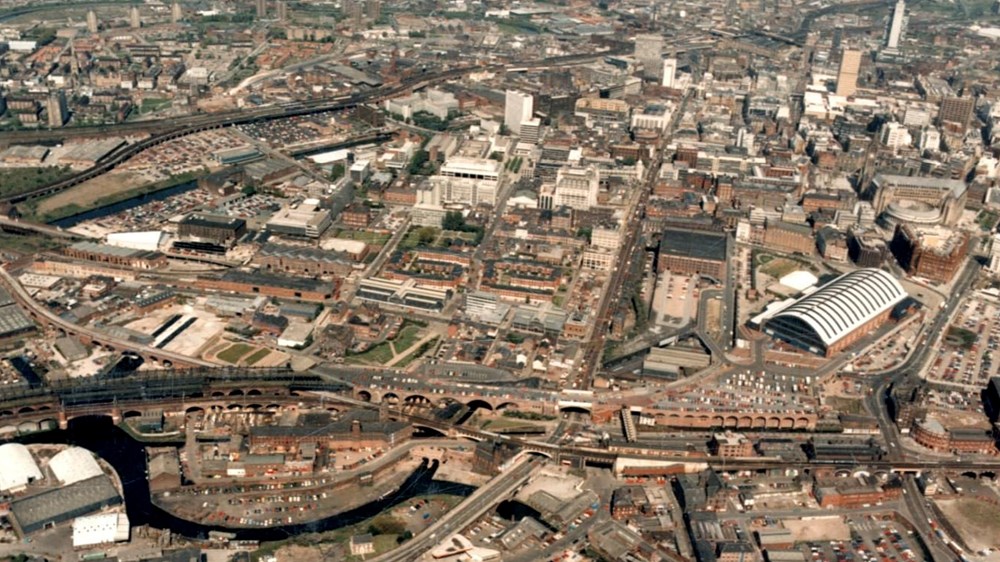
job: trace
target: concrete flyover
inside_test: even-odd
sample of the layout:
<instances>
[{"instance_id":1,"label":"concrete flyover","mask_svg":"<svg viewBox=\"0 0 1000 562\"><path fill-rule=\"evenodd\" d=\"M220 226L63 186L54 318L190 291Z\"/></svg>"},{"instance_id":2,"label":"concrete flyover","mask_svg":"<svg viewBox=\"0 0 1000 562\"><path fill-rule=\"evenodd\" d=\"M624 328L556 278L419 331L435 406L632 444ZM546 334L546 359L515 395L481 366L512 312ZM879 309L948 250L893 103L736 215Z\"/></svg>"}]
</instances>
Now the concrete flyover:
<instances>
[{"instance_id":1,"label":"concrete flyover","mask_svg":"<svg viewBox=\"0 0 1000 562\"><path fill-rule=\"evenodd\" d=\"M246 369L216 367L148 372L113 379L73 379L51 382L44 387L5 389L0 393L0 426L59 419L61 411L67 418L88 415L128 416L130 412L140 412L151 407L162 410L172 407L188 410L222 408L229 410L267 408L286 403L301 403L331 409L340 409L342 405L383 409L389 417L406 420L416 426L432 428L446 435L469 437L480 440L503 441L529 452L559 460L574 459L607 464L616 460L636 457L636 453L591 447L565 446L459 426L427 416L410 413L354 399L343 394L349 387L324 375L293 372L287 369ZM695 457L664 451L658 456L645 451L639 457L679 463L709 464L724 470L763 470L779 468L829 468L850 470L859 466L900 473L917 473L933 469L994 476L1000 472L1000 459L957 460L901 460L885 459L872 461L834 460L790 461L774 457L737 458Z\"/></svg>"},{"instance_id":2,"label":"concrete flyover","mask_svg":"<svg viewBox=\"0 0 1000 562\"><path fill-rule=\"evenodd\" d=\"M385 554L373 558L371 562L408 562L419 559L421 555L452 534L460 530L485 513L524 483L541 463L529 457L522 457L520 461L509 467L500 474L478 489L455 508L449 511L429 527L401 546Z\"/></svg>"},{"instance_id":3,"label":"concrete flyover","mask_svg":"<svg viewBox=\"0 0 1000 562\"><path fill-rule=\"evenodd\" d=\"M82 239L97 239L97 236L86 235L65 231L61 228L45 224L0 217L0 230L11 233L18 234L39 234L56 238L62 238L71 240Z\"/></svg>"},{"instance_id":4,"label":"concrete flyover","mask_svg":"<svg viewBox=\"0 0 1000 562\"><path fill-rule=\"evenodd\" d=\"M16 203L50 195L69 188L110 171L142 151L164 142L206 130L353 108L360 104L379 101L423 88L431 84L461 76L471 72L500 71L512 65L495 64L486 66L465 66L422 75L410 78L393 87L337 97L277 104L251 110L221 112L217 114L200 115L98 127L68 128L40 131L23 131L5 132L2 136L2 144L24 144L61 141L71 138L94 138L148 132L150 137L117 150L90 168L63 180L34 190L0 199L5 202ZM532 61L525 64L556 64L587 60L625 52L625 48L593 54L564 56Z\"/></svg>"},{"instance_id":5,"label":"concrete flyover","mask_svg":"<svg viewBox=\"0 0 1000 562\"><path fill-rule=\"evenodd\" d=\"M67 335L77 338L85 343L103 348L111 352L131 351L152 364L168 367L213 367L214 363L111 336L93 329L71 323L55 315L33 299L18 281L11 276L4 268L0 266L0 285L7 289L11 295L35 322L61 331Z\"/></svg>"}]
</instances>

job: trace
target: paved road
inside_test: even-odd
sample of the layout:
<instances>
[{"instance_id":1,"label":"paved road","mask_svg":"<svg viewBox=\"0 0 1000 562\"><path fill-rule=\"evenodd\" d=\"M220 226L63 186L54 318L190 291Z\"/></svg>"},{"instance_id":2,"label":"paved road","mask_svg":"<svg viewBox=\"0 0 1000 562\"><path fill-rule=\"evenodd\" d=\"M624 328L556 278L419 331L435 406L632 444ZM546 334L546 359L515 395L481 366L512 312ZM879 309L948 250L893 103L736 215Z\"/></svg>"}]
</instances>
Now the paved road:
<instances>
[{"instance_id":1,"label":"paved road","mask_svg":"<svg viewBox=\"0 0 1000 562\"><path fill-rule=\"evenodd\" d=\"M900 366L871 379L873 392L865 398L865 404L869 412L876 416L883 438L888 446L888 459L900 459L906 456L900 442L898 430L889 412L888 398L891 387L900 382L909 375L918 375L932 352L936 351L934 344L938 337L947 326L954 311L976 278L979 270L979 264L970 259L955 284L951 295L944 303L944 307L937 311L935 320L925 332L921 340L917 342L917 350Z\"/></svg>"},{"instance_id":2,"label":"paved road","mask_svg":"<svg viewBox=\"0 0 1000 562\"><path fill-rule=\"evenodd\" d=\"M21 307L34 312L37 316L44 317L52 325L58 326L64 330L74 332L113 347L119 352L129 350L133 351L145 356L155 356L161 361L169 361L175 365L187 365L199 367L216 367L216 364L197 358L114 337L99 331L67 321L57 316L32 298L18 281L9 274L4 268L0 266L0 284L6 288Z\"/></svg>"},{"instance_id":3,"label":"paved road","mask_svg":"<svg viewBox=\"0 0 1000 562\"><path fill-rule=\"evenodd\" d=\"M911 521L926 545L934 562L947 562L957 558L954 554L934 532L928 523L930 516L925 508L924 499L912 475L904 475L904 503L911 516Z\"/></svg>"},{"instance_id":4,"label":"paved road","mask_svg":"<svg viewBox=\"0 0 1000 562\"><path fill-rule=\"evenodd\" d=\"M648 169L646 182L641 188L636 202L629 206L625 217L626 227L615 268L598 304L593 330L583 356L578 382L581 389L589 389L592 385L594 373L599 369L608 331L611 323L611 314L615 307L611 306L621 298L621 292L631 270L632 258L636 253L642 229L642 214L658 178L663 159L664 150L671 141L692 93L689 89L679 104L670 122L667 133L661 140L654 159Z\"/></svg>"},{"instance_id":5,"label":"paved road","mask_svg":"<svg viewBox=\"0 0 1000 562\"><path fill-rule=\"evenodd\" d=\"M64 230L61 228L45 224L0 217L0 229L8 228L12 230L30 232L56 238L73 239L99 239L99 237L87 234L81 234Z\"/></svg>"},{"instance_id":6,"label":"paved road","mask_svg":"<svg viewBox=\"0 0 1000 562\"><path fill-rule=\"evenodd\" d=\"M540 462L530 457L523 457L520 461L507 469L475 492L456 507L442 515L440 519L425 530L395 550L372 559L371 562L411 562L418 559L426 552L453 533L462 529L486 512L528 479L539 466Z\"/></svg>"}]
</instances>

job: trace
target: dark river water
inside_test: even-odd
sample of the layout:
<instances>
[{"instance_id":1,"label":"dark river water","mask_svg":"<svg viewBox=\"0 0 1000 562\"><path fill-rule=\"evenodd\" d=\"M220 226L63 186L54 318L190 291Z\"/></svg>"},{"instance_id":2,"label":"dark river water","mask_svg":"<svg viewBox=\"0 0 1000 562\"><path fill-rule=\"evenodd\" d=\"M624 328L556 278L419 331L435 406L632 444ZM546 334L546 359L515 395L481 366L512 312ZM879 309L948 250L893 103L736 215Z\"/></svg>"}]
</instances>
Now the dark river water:
<instances>
[{"instance_id":1,"label":"dark river water","mask_svg":"<svg viewBox=\"0 0 1000 562\"><path fill-rule=\"evenodd\" d=\"M233 532L239 540L273 541L304 533L328 531L352 525L379 514L390 507L414 497L429 494L446 494L466 497L476 489L471 486L434 480L437 464L426 464L410 475L397 491L382 499L330 517L307 523L260 529L233 529L196 523L173 516L151 502L146 474L146 462L144 446L112 423L109 417L84 417L71 420L68 429L35 434L19 439L24 443L51 443L76 445L93 451L115 468L123 484L125 502L130 523L134 526L145 525L169 530L184 537L206 539L209 531Z\"/></svg>"},{"instance_id":2,"label":"dark river water","mask_svg":"<svg viewBox=\"0 0 1000 562\"><path fill-rule=\"evenodd\" d=\"M86 221L102 218L108 216L155 201L162 201L179 194L194 190L197 186L197 181L190 181L155 192L135 196L120 202L96 208L51 222L51 225L63 228L69 228Z\"/></svg>"}]
</instances>

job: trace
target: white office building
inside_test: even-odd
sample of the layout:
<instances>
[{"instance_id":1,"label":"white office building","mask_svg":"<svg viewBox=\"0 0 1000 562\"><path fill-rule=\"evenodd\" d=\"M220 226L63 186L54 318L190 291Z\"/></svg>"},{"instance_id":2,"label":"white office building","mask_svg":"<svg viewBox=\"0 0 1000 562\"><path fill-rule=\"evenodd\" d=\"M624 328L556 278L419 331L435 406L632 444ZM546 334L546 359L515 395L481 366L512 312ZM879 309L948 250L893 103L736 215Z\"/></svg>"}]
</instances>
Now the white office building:
<instances>
[{"instance_id":1,"label":"white office building","mask_svg":"<svg viewBox=\"0 0 1000 562\"><path fill-rule=\"evenodd\" d=\"M987 268L993 275L1000 275L1000 234L994 234Z\"/></svg>"},{"instance_id":2,"label":"white office building","mask_svg":"<svg viewBox=\"0 0 1000 562\"><path fill-rule=\"evenodd\" d=\"M939 151L941 144L941 136L939 131L932 127L927 127L921 131L919 141L919 148L921 152L929 150L932 151Z\"/></svg>"},{"instance_id":3,"label":"white office building","mask_svg":"<svg viewBox=\"0 0 1000 562\"><path fill-rule=\"evenodd\" d=\"M89 516L76 518L72 525L72 540L74 548L78 548L129 541L130 523L125 513L103 513Z\"/></svg>"},{"instance_id":4,"label":"white office building","mask_svg":"<svg viewBox=\"0 0 1000 562\"><path fill-rule=\"evenodd\" d=\"M661 85L668 88L675 88L675 80L677 68L677 58L667 58L663 60L662 72L663 73Z\"/></svg>"},{"instance_id":5,"label":"white office building","mask_svg":"<svg viewBox=\"0 0 1000 562\"><path fill-rule=\"evenodd\" d=\"M886 39L886 47L891 50L898 50L899 43L905 28L905 11L906 7L905 0L897 0L890 19Z\"/></svg>"},{"instance_id":6,"label":"white office building","mask_svg":"<svg viewBox=\"0 0 1000 562\"><path fill-rule=\"evenodd\" d=\"M499 181L501 170L501 164L495 160L484 158L460 157L456 156L448 159L442 166L440 170L440 176L496 181Z\"/></svg>"},{"instance_id":7,"label":"white office building","mask_svg":"<svg viewBox=\"0 0 1000 562\"><path fill-rule=\"evenodd\" d=\"M532 119L533 111L533 99L531 95L512 90L507 90L505 102L505 115L504 124L511 133L515 135L520 135L521 131L521 124Z\"/></svg>"},{"instance_id":8,"label":"white office building","mask_svg":"<svg viewBox=\"0 0 1000 562\"><path fill-rule=\"evenodd\" d=\"M429 178L430 190L426 193L421 195L419 202L435 205L460 204L474 207L481 204L494 205L496 197L498 182L491 180L442 176L438 175Z\"/></svg>"},{"instance_id":9,"label":"white office building","mask_svg":"<svg viewBox=\"0 0 1000 562\"><path fill-rule=\"evenodd\" d=\"M900 124L894 122L890 122L883 125L880 132L880 140L883 145L890 148L897 149L910 146L913 140L907 128Z\"/></svg>"},{"instance_id":10,"label":"white office building","mask_svg":"<svg viewBox=\"0 0 1000 562\"><path fill-rule=\"evenodd\" d=\"M553 208L564 206L577 210L587 210L597 206L600 181L600 175L596 167L590 166L585 168L571 167L565 167L558 170L553 196Z\"/></svg>"},{"instance_id":11,"label":"white office building","mask_svg":"<svg viewBox=\"0 0 1000 562\"><path fill-rule=\"evenodd\" d=\"M621 239L621 231L616 227L597 226L592 229L591 238L591 246L606 250L615 250L619 247Z\"/></svg>"},{"instance_id":12,"label":"white office building","mask_svg":"<svg viewBox=\"0 0 1000 562\"><path fill-rule=\"evenodd\" d=\"M672 113L667 105L660 103L656 103L645 106L641 111L634 111L632 115L631 126L632 130L641 129L664 131L669 127Z\"/></svg>"}]
</instances>

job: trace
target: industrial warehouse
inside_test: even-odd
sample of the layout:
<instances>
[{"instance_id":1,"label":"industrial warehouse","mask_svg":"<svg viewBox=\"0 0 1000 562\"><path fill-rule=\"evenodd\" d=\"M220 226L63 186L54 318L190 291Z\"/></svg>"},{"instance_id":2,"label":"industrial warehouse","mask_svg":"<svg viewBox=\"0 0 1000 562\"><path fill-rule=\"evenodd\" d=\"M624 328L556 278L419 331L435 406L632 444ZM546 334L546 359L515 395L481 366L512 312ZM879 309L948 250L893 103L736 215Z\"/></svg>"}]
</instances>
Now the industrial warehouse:
<instances>
[{"instance_id":1,"label":"industrial warehouse","mask_svg":"<svg viewBox=\"0 0 1000 562\"><path fill-rule=\"evenodd\" d=\"M8 518L19 536L24 537L72 520L74 546L84 546L129 540L129 524L120 507L123 503L121 492L113 477L104 470L90 451L79 447L63 448L51 456L52 446L35 446L34 450L20 443L9 443L0 446L0 492L11 495Z\"/></svg>"},{"instance_id":2,"label":"industrial warehouse","mask_svg":"<svg viewBox=\"0 0 1000 562\"><path fill-rule=\"evenodd\" d=\"M816 354L829 356L840 351L883 324L894 308L909 296L896 279L882 270L862 269L842 275L824 286L793 301L787 301L755 318L752 322L763 326L763 331L769 335Z\"/></svg>"}]
</instances>

